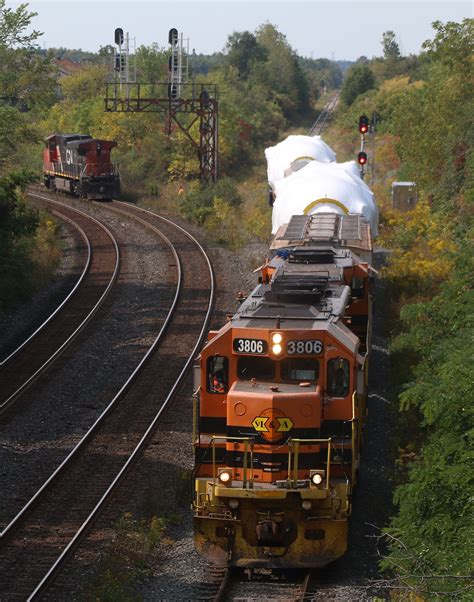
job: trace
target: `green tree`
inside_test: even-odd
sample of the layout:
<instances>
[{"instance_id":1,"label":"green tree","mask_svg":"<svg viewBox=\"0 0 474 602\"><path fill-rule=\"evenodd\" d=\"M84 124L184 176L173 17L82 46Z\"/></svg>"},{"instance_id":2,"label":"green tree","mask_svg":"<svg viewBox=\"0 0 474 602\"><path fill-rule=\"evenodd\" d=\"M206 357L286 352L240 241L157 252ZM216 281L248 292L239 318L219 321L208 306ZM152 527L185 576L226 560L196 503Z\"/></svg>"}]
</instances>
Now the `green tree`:
<instances>
[{"instance_id":1,"label":"green tree","mask_svg":"<svg viewBox=\"0 0 474 602\"><path fill-rule=\"evenodd\" d=\"M345 105L350 106L358 96L374 88L375 88L375 79L372 71L368 65L364 64L358 64L350 69L342 87L341 96L341 100Z\"/></svg>"},{"instance_id":2,"label":"green tree","mask_svg":"<svg viewBox=\"0 0 474 602\"><path fill-rule=\"evenodd\" d=\"M236 69L240 78L247 79L252 71L253 66L257 63L265 62L268 57L268 51L259 43L254 35L247 31L242 32L235 32L228 37L226 47L228 64Z\"/></svg>"},{"instance_id":3,"label":"green tree","mask_svg":"<svg viewBox=\"0 0 474 602\"><path fill-rule=\"evenodd\" d=\"M20 4L16 10L5 7L5 0L0 0L0 102L16 107L23 111L38 107L50 106L54 100L55 87L53 79L53 69L50 59L41 54L34 45L41 34L35 30L28 34L24 31L30 26L31 21L36 14L27 12L27 4Z\"/></svg>"},{"instance_id":4,"label":"green tree","mask_svg":"<svg viewBox=\"0 0 474 602\"><path fill-rule=\"evenodd\" d=\"M25 205L19 192L19 187L23 187L34 178L31 174L17 173L0 178L0 312L4 311L18 301L25 298L30 291L32 275L34 271L34 263L32 255L34 248L34 238L39 222L37 212Z\"/></svg>"},{"instance_id":5,"label":"green tree","mask_svg":"<svg viewBox=\"0 0 474 602\"><path fill-rule=\"evenodd\" d=\"M396 60L400 58L400 51L398 43L396 41L396 37L395 32L390 30L383 33L382 39L383 55L386 60Z\"/></svg>"},{"instance_id":6,"label":"green tree","mask_svg":"<svg viewBox=\"0 0 474 602\"><path fill-rule=\"evenodd\" d=\"M137 50L135 58L138 78L143 82L152 83L167 81L168 77L168 51L155 45L151 46L140 46Z\"/></svg>"},{"instance_id":7,"label":"green tree","mask_svg":"<svg viewBox=\"0 0 474 602\"><path fill-rule=\"evenodd\" d=\"M269 94L281 107L286 118L290 118L303 113L309 108L309 84L300 65L296 54L287 41L285 35L278 31L276 27L270 23L265 23L256 30L256 40L268 51L268 60L264 63L260 63L255 70L255 78L263 83L267 88Z\"/></svg>"}]
</instances>

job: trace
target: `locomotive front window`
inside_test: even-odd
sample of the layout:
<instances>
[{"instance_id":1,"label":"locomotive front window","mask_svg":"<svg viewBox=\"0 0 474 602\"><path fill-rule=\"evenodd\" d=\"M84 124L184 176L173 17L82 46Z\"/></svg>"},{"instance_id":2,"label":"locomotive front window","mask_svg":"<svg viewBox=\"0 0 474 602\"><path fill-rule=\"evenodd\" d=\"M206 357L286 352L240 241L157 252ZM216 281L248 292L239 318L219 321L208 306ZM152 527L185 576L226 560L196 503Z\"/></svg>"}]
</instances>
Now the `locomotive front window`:
<instances>
[{"instance_id":1,"label":"locomotive front window","mask_svg":"<svg viewBox=\"0 0 474 602\"><path fill-rule=\"evenodd\" d=\"M228 388L228 357L215 355L208 358L207 363L207 372L206 376L207 384L207 391L210 393L222 394L227 392Z\"/></svg>"},{"instance_id":2,"label":"locomotive front window","mask_svg":"<svg viewBox=\"0 0 474 602\"><path fill-rule=\"evenodd\" d=\"M344 397L348 395L349 391L349 381L350 379L349 364L348 360L341 358L334 358L329 360L327 368L327 392L330 397Z\"/></svg>"},{"instance_id":3,"label":"locomotive front window","mask_svg":"<svg viewBox=\"0 0 474 602\"><path fill-rule=\"evenodd\" d=\"M275 361L267 357L248 357L242 356L238 358L237 369L238 378L244 380L248 380L255 378L258 380L273 380L275 377Z\"/></svg>"},{"instance_id":4,"label":"locomotive front window","mask_svg":"<svg viewBox=\"0 0 474 602\"><path fill-rule=\"evenodd\" d=\"M316 381L319 376L319 362L316 360L308 358L289 358L281 361L281 376L282 380L295 381Z\"/></svg>"}]
</instances>

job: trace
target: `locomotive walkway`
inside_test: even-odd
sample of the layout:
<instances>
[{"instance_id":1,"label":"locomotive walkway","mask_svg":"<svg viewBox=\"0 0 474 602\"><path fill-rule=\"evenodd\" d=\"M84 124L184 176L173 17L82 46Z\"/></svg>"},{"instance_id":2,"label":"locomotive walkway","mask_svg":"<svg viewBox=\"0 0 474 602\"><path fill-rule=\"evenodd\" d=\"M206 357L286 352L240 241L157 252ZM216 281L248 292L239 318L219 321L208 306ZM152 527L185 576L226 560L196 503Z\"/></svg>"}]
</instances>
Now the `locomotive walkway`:
<instances>
[{"instance_id":1,"label":"locomotive walkway","mask_svg":"<svg viewBox=\"0 0 474 602\"><path fill-rule=\"evenodd\" d=\"M204 250L192 236L169 220L125 203L113 202L106 207L144 223L169 241L171 261L176 271L176 287L173 300L166 319L152 346L137 368L95 423L61 465L31 500L0 535L0 588L3 600L37 599L49 587L106 505L131 467L139 458L160 421L160 417L172 400L208 330L214 299L214 277L211 264ZM58 581L52 593L54 599L62 599L67 588Z\"/></svg>"}]
</instances>

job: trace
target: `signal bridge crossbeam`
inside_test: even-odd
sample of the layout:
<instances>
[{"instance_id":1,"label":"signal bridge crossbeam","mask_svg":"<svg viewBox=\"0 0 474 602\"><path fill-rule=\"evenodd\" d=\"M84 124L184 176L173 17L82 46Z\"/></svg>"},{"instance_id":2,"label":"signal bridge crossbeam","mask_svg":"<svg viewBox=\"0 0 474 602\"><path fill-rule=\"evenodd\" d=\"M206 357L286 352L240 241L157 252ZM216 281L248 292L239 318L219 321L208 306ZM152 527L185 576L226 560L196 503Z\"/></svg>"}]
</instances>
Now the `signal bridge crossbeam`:
<instances>
[{"instance_id":1,"label":"signal bridge crossbeam","mask_svg":"<svg viewBox=\"0 0 474 602\"><path fill-rule=\"evenodd\" d=\"M190 83L171 84L167 82L151 83L120 83L115 81L106 84L105 111L110 112L143 113L148 112L160 112L166 115L168 122L168 134L171 130L171 125L174 121L196 149L199 158L201 179L206 182L217 181L218 170L218 85ZM191 121L185 122L180 117L185 114L194 115ZM195 125L199 120L198 135L196 135Z\"/></svg>"}]
</instances>

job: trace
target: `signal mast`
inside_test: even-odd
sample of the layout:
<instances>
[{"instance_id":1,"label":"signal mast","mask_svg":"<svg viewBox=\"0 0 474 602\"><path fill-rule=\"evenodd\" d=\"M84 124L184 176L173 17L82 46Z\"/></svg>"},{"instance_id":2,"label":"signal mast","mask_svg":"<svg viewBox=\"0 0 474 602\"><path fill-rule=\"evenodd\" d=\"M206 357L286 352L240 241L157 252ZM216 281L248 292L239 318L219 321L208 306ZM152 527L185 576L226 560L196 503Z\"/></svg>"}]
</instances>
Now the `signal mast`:
<instances>
[{"instance_id":1,"label":"signal mast","mask_svg":"<svg viewBox=\"0 0 474 602\"><path fill-rule=\"evenodd\" d=\"M123 29L117 28L114 36L116 47L114 64L115 76L114 81L106 83L105 111L134 113L139 112L162 112L167 120L167 134L171 134L173 122L178 126L195 148L199 159L201 180L208 182L216 181L218 172L218 85L208 84L188 83L188 62L189 48L185 51L183 37L176 28L170 29L168 39L170 46L168 81L153 83L137 83L135 70L134 78L130 78L129 45L128 33L124 36Z\"/></svg>"}]
</instances>

